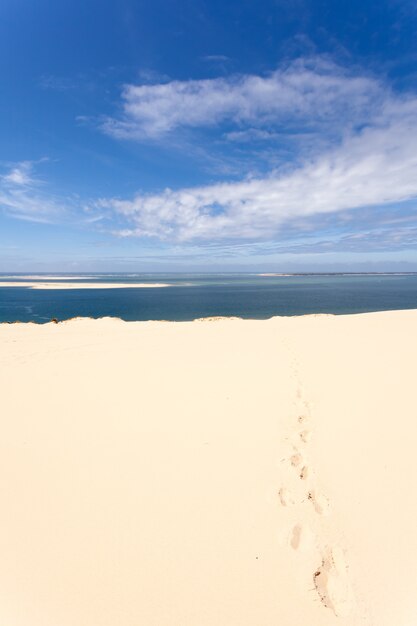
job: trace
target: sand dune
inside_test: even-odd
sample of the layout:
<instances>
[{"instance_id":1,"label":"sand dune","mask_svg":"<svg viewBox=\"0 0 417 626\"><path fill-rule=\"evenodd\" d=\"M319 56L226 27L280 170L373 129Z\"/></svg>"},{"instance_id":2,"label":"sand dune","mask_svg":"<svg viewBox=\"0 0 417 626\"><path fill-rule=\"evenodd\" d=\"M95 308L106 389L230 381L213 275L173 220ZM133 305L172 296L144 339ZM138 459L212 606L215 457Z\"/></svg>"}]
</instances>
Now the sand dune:
<instances>
[{"instance_id":1,"label":"sand dune","mask_svg":"<svg viewBox=\"0 0 417 626\"><path fill-rule=\"evenodd\" d=\"M417 310L348 316L310 316L262 321L222 320L193 323L123 322L115 319L81 320L45 325L24 324L0 325L0 367L2 434L0 438L2 522L0 537L0 623L15 626L138 626L305 626L411 626L417 623L417 491L413 469L417 440L415 386Z\"/></svg>"}]
</instances>

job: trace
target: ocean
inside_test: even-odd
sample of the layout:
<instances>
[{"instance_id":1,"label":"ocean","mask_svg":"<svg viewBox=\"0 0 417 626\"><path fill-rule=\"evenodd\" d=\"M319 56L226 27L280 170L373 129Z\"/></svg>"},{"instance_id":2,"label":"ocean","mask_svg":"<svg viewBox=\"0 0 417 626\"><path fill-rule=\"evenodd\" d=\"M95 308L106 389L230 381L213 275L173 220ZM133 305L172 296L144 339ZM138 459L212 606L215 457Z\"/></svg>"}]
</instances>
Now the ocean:
<instances>
[{"instance_id":1,"label":"ocean","mask_svg":"<svg viewBox=\"0 0 417 626\"><path fill-rule=\"evenodd\" d=\"M276 275L244 274L130 274L113 274L59 275L59 283L71 282L82 283L165 283L168 287L153 288L81 289L33 289L26 287L0 286L0 322L29 321L44 323L54 318L62 320L80 316L98 318L105 316L118 317L128 321L141 320L164 320L183 321L215 316L233 316L256 319L265 319L274 316L289 316L319 313L346 314L399 309L417 309L417 274L330 274ZM53 281L46 276L0 274L0 282Z\"/></svg>"}]
</instances>

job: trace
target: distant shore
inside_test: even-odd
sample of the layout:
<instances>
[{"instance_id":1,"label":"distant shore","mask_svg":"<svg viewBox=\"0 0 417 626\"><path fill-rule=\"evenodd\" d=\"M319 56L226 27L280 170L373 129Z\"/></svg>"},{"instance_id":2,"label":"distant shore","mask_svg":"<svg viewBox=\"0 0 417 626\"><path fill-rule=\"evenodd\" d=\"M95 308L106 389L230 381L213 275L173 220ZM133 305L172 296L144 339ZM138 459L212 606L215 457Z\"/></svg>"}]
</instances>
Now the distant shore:
<instances>
[{"instance_id":1,"label":"distant shore","mask_svg":"<svg viewBox=\"0 0 417 626\"><path fill-rule=\"evenodd\" d=\"M93 283L89 283L53 282L37 282L33 281L27 282L5 282L0 282L0 288L5 287L15 287L35 289L54 290L77 289L106 289L129 288L159 288L172 286L170 284L164 283Z\"/></svg>"}]
</instances>

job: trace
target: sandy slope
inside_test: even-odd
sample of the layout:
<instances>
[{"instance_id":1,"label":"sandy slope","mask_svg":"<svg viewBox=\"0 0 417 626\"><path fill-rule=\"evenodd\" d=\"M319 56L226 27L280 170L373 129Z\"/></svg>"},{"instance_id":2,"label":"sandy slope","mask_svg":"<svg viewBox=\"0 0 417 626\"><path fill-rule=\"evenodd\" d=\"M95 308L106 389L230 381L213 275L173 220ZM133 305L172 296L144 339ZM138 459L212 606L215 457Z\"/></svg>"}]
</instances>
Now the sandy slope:
<instances>
[{"instance_id":1,"label":"sandy slope","mask_svg":"<svg viewBox=\"0 0 417 626\"><path fill-rule=\"evenodd\" d=\"M1 438L0 623L12 626L326 626L411 626L417 623L417 491L414 468L417 440L415 386L415 361L417 353L417 310L352 316L313 316L255 321L225 320L209 323L126 323L116 320L80 320L41 326L29 324L0 325Z\"/></svg>"}]
</instances>

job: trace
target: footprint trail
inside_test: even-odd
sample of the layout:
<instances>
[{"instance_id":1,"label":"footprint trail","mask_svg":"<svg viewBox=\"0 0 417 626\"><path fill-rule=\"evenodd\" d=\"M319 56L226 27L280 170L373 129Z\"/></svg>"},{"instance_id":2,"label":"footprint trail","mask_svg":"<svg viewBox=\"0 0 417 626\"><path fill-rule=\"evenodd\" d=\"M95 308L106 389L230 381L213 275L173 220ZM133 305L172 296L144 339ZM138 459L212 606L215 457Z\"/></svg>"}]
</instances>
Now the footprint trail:
<instances>
[{"instance_id":1,"label":"footprint trail","mask_svg":"<svg viewBox=\"0 0 417 626\"><path fill-rule=\"evenodd\" d=\"M288 468L286 483L282 485L278 493L281 505L287 508L289 516L299 515L299 520L295 519L288 536L288 546L295 552L306 550L317 550L321 563L312 574L315 591L324 608L330 610L338 617L346 617L351 613L353 602L347 566L343 550L338 546L328 546L323 518L331 515L331 502L318 484L315 473L308 460L312 436L313 417L310 403L306 397L300 374L300 370L297 360L294 355L291 362L293 377L296 383L295 404L295 416L293 430L290 434L289 440L294 442L286 460ZM303 523L306 519L311 521L311 525ZM292 506L293 514L289 513ZM300 507L305 508L304 514ZM311 531L312 526L317 532Z\"/></svg>"}]
</instances>

